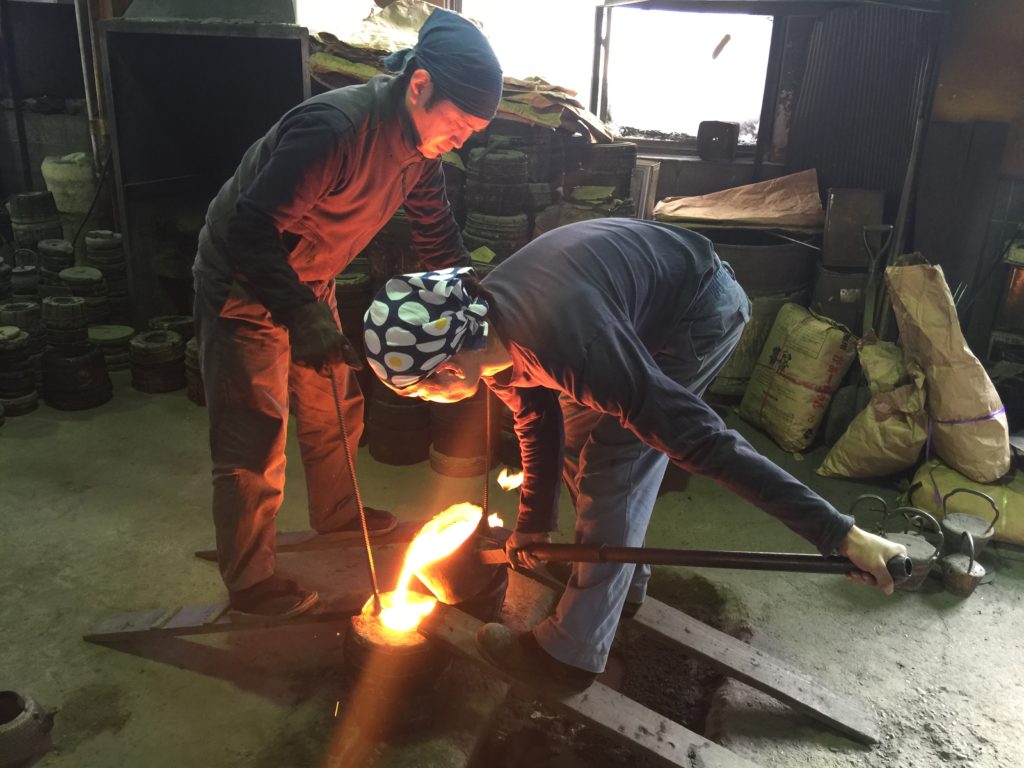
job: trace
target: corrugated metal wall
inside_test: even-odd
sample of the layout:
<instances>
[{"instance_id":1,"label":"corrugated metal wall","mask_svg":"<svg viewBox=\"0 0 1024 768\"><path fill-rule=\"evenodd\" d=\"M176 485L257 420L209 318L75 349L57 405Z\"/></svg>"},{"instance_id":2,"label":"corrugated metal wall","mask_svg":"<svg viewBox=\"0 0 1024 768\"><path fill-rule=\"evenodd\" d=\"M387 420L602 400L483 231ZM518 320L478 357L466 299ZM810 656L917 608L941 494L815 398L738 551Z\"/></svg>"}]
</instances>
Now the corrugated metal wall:
<instances>
[{"instance_id":1,"label":"corrugated metal wall","mask_svg":"<svg viewBox=\"0 0 1024 768\"><path fill-rule=\"evenodd\" d=\"M886 191L888 219L894 215L910 154L918 106L928 86L929 55L941 32L942 16L879 6L863 6L833 10L817 23L810 41L806 71L793 117L786 156L787 170L817 169L822 188L837 187L880 189Z\"/></svg>"}]
</instances>

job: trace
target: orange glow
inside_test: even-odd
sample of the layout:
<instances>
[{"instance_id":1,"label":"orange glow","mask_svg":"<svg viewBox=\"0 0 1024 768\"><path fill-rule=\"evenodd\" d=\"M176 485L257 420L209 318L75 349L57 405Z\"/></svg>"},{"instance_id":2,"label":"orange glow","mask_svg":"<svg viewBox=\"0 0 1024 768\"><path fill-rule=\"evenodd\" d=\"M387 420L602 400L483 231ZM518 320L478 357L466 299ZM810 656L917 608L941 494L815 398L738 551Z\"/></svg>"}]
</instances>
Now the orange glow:
<instances>
[{"instance_id":1,"label":"orange glow","mask_svg":"<svg viewBox=\"0 0 1024 768\"><path fill-rule=\"evenodd\" d=\"M482 516L481 508L468 502L454 505L427 522L410 544L395 591L381 595L382 610L379 618L384 627L395 632L407 632L416 628L420 622L433 608L437 601L434 597L408 591L409 582L416 571L433 562L448 556L472 535Z\"/></svg>"},{"instance_id":2,"label":"orange glow","mask_svg":"<svg viewBox=\"0 0 1024 768\"><path fill-rule=\"evenodd\" d=\"M492 513L488 518L488 523L489 527L503 527L504 523L503 519L496 513Z\"/></svg>"},{"instance_id":3,"label":"orange glow","mask_svg":"<svg viewBox=\"0 0 1024 768\"><path fill-rule=\"evenodd\" d=\"M502 469L498 476L497 481L499 485L503 490L510 491L520 487L523 483L524 475L522 471L510 475L506 467Z\"/></svg>"},{"instance_id":4,"label":"orange glow","mask_svg":"<svg viewBox=\"0 0 1024 768\"><path fill-rule=\"evenodd\" d=\"M379 618L385 628L396 633L404 633L416 628L422 619L432 611L438 601L431 596L407 591L400 594L397 590L381 594L381 602L382 610ZM364 607L364 613L373 610L373 601L372 596Z\"/></svg>"}]
</instances>

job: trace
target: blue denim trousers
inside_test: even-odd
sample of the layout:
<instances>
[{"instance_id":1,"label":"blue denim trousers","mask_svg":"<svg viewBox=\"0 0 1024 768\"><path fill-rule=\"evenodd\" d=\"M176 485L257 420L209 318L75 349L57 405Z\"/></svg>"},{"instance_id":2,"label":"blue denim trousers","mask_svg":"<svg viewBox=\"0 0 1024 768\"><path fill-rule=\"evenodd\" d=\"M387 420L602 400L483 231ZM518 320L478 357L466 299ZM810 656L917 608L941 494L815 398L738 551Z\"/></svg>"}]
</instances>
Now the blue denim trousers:
<instances>
[{"instance_id":1,"label":"blue denim trousers","mask_svg":"<svg viewBox=\"0 0 1024 768\"><path fill-rule=\"evenodd\" d=\"M325 532L339 528L358 515L330 380L315 370L292 363L287 329L273 322L267 310L238 283L229 285L211 277L197 275L194 313L209 417L213 483L213 513L220 570L228 590L242 590L273 575L276 564L276 516L284 497L286 459L285 453L289 414L295 415L299 447L305 471L310 522L314 530ZM340 364L334 373L350 448L355 451L363 431L363 399L353 370ZM327 303L337 318L333 279L313 287L318 301Z\"/></svg>"},{"instance_id":2,"label":"blue denim trousers","mask_svg":"<svg viewBox=\"0 0 1024 768\"><path fill-rule=\"evenodd\" d=\"M575 540L579 543L641 547L668 462L667 455L643 443L613 417L584 407L564 396L561 400L565 432L565 459L563 477L575 505L576 517ZM556 611L532 630L541 646L556 659L596 673L604 670L625 601L642 602L650 575L650 567L611 563L576 563ZM652 356L658 365L671 378L696 395L701 395L730 357L750 316L750 302L725 263L696 301L671 342Z\"/></svg>"}]
</instances>

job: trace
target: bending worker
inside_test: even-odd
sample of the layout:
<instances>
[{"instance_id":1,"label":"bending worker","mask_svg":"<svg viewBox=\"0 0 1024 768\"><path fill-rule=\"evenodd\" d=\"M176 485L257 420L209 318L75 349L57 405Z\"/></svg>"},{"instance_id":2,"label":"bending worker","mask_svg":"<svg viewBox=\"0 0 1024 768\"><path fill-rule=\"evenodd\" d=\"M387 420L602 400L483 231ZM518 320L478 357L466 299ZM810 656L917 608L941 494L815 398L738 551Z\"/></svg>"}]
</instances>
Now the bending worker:
<instances>
[{"instance_id":1,"label":"bending worker","mask_svg":"<svg viewBox=\"0 0 1024 768\"><path fill-rule=\"evenodd\" d=\"M318 595L276 575L275 518L282 500L285 478L285 449L289 411L294 412L307 485L311 526L318 532L359 535L361 528L330 381L321 369L333 368L350 445L357 445L361 434L363 401L353 370L361 361L340 330L333 281L401 206L405 207L423 268L437 269L469 261L446 198L440 157L489 125L502 94L502 72L490 44L475 26L456 14L436 9L421 28L416 46L393 55L384 62L402 73L317 95L289 111L249 150L209 207L194 267L196 293L195 316L210 423L214 514L220 570L235 613L285 617L301 613L314 605ZM370 535L385 533L397 525L391 513L366 508Z\"/></svg>"},{"instance_id":2,"label":"bending worker","mask_svg":"<svg viewBox=\"0 0 1024 768\"><path fill-rule=\"evenodd\" d=\"M575 503L577 543L641 547L667 461L718 481L785 524L826 555L838 550L864 572L850 578L891 592L893 585L885 563L904 548L853 526L854 521L760 454L700 399L703 391L728 359L750 314L749 300L705 238L686 230L652 222L618 218L591 220L560 227L532 241L478 282L469 267L394 278L379 292L365 315L364 338L368 361L378 377L399 393L447 403L471 397L481 380L513 410L525 474L518 517L508 548L546 540L556 527L560 471ZM577 563L554 614L531 630L518 634L499 624L486 624L477 638L482 651L510 671L556 679L571 687L585 687L603 670L627 599L635 609L644 598L649 569L614 563Z\"/></svg>"}]
</instances>

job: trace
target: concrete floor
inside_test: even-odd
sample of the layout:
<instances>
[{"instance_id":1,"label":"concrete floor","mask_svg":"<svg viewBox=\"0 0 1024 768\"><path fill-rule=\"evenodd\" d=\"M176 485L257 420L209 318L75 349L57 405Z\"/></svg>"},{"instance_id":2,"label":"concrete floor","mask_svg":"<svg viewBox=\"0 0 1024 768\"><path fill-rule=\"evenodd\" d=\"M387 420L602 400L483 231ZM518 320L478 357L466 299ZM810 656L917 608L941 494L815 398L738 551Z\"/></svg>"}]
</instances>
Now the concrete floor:
<instances>
[{"instance_id":1,"label":"concrete floor","mask_svg":"<svg viewBox=\"0 0 1024 768\"><path fill-rule=\"evenodd\" d=\"M87 644L80 637L107 615L131 610L216 601L224 596L215 567L191 554L212 542L205 412L180 393L154 396L134 392L123 373L115 375L115 400L102 408L77 414L45 408L0 427L0 688L16 690L58 710L53 751L38 763L44 767L319 766L334 731L341 649L338 627L327 625L148 643L130 651ZM718 692L708 734L761 767L954 766L1017 768L1024 764L1024 638L1024 563L1017 554L1004 553L996 580L965 601L940 592L884 596L836 577L705 570L701 573L728 595L729 610L751 628L751 643L790 662L838 692L853 695L875 708L885 739L872 750L856 745L740 684L728 683ZM648 542L653 546L807 551L806 545L777 523L717 486L694 478L687 490L660 498ZM480 481L443 479L424 464L404 469L378 465L362 449L359 459L364 500L407 519L422 518L456 501L480 499ZM822 456L787 457L763 436L733 420L761 450L843 507L874 485L818 479L812 472ZM292 461L281 530L307 528L301 463ZM516 498L492 488L492 505L510 521ZM563 535L571 532L571 511L563 508Z\"/></svg>"}]
</instances>

